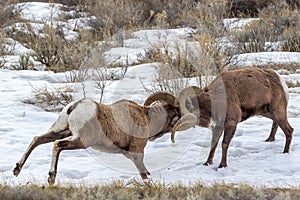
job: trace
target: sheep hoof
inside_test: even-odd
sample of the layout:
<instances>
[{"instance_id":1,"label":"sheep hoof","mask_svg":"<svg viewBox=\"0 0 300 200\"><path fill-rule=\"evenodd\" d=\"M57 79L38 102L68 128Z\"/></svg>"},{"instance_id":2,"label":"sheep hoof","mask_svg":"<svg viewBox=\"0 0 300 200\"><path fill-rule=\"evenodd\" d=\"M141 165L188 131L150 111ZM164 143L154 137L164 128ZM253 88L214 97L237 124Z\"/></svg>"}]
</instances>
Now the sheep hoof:
<instances>
[{"instance_id":1,"label":"sheep hoof","mask_svg":"<svg viewBox=\"0 0 300 200\"><path fill-rule=\"evenodd\" d=\"M227 164L225 163L226 164L222 163L221 163L218 168L227 168Z\"/></svg>"},{"instance_id":2,"label":"sheep hoof","mask_svg":"<svg viewBox=\"0 0 300 200\"><path fill-rule=\"evenodd\" d=\"M49 172L48 183L49 185L53 185L55 182L56 175L52 172Z\"/></svg>"},{"instance_id":3,"label":"sheep hoof","mask_svg":"<svg viewBox=\"0 0 300 200\"><path fill-rule=\"evenodd\" d=\"M209 161L206 162L202 165L207 166L214 164L212 163L214 162Z\"/></svg>"},{"instance_id":4,"label":"sheep hoof","mask_svg":"<svg viewBox=\"0 0 300 200\"><path fill-rule=\"evenodd\" d=\"M275 138L268 138L264 141L267 142L271 142L275 141Z\"/></svg>"},{"instance_id":5,"label":"sheep hoof","mask_svg":"<svg viewBox=\"0 0 300 200\"><path fill-rule=\"evenodd\" d=\"M21 170L21 167L19 163L16 163L16 166L13 170L13 174L17 177L19 174Z\"/></svg>"},{"instance_id":6,"label":"sheep hoof","mask_svg":"<svg viewBox=\"0 0 300 200\"><path fill-rule=\"evenodd\" d=\"M140 173L141 178L144 179L148 179L148 176L146 176L151 174L148 172L144 173Z\"/></svg>"}]
</instances>

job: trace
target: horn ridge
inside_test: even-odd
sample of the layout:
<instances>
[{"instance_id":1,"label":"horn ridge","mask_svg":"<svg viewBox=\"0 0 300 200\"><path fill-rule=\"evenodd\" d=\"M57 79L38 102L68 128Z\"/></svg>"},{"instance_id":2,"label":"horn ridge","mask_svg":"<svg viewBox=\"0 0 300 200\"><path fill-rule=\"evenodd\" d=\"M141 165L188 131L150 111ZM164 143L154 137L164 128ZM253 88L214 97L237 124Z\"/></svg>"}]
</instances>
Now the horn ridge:
<instances>
[{"instance_id":1,"label":"horn ridge","mask_svg":"<svg viewBox=\"0 0 300 200\"><path fill-rule=\"evenodd\" d=\"M178 106L178 101L176 97L172 94L168 92L162 91L158 91L160 92L156 92L152 94L145 100L144 105L145 106L150 106L153 102L158 101L163 101L174 106Z\"/></svg>"}]
</instances>

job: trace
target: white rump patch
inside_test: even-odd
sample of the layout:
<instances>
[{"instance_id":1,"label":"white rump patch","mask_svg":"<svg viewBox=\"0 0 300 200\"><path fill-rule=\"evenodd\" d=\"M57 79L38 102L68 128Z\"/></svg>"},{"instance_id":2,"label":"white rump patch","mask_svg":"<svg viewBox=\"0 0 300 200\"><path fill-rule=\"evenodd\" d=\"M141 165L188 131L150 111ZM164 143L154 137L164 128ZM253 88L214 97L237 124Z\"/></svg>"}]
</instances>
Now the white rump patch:
<instances>
[{"instance_id":1,"label":"white rump patch","mask_svg":"<svg viewBox=\"0 0 300 200\"><path fill-rule=\"evenodd\" d=\"M89 134L94 134L97 123L97 103L90 99L84 99L79 102L76 106L74 110L70 113L68 120L69 128L74 136L80 137L81 136L77 135L81 133L86 135ZM88 129L90 131L84 131L84 129ZM97 129L99 128L98 126Z\"/></svg>"},{"instance_id":2,"label":"white rump patch","mask_svg":"<svg viewBox=\"0 0 300 200\"><path fill-rule=\"evenodd\" d=\"M61 112L58 117L58 118L52 126L49 131L59 132L68 128L69 124L68 123L69 114L68 116L67 112L70 106L71 106L76 102L72 102L68 104Z\"/></svg>"},{"instance_id":3,"label":"white rump patch","mask_svg":"<svg viewBox=\"0 0 300 200\"><path fill-rule=\"evenodd\" d=\"M288 101L289 99L289 94L288 87L285 81L280 75L277 71L273 70L278 76L280 80L282 86L286 95L287 99Z\"/></svg>"}]
</instances>

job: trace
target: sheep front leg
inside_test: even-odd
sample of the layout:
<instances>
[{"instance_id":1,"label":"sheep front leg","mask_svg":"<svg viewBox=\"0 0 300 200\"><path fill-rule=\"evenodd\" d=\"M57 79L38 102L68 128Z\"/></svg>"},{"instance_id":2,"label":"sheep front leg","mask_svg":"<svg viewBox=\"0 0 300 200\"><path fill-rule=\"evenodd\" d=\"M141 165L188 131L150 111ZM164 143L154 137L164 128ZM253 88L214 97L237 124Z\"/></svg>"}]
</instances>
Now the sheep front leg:
<instances>
[{"instance_id":1,"label":"sheep front leg","mask_svg":"<svg viewBox=\"0 0 300 200\"><path fill-rule=\"evenodd\" d=\"M34 138L23 155L20 161L16 163L16 166L13 170L13 174L16 176L18 176L22 168L33 149L42 144L43 144L55 141L55 140L65 138L72 135L71 131L67 129L68 130L65 130L58 132L51 131L44 134L43 135L34 137Z\"/></svg>"},{"instance_id":2,"label":"sheep front leg","mask_svg":"<svg viewBox=\"0 0 300 200\"><path fill-rule=\"evenodd\" d=\"M150 175L149 171L146 168L143 162L144 157L144 153L134 153L130 152L126 154L124 154L128 159L132 160L138 170L140 175L142 179L148 179L148 176L146 175Z\"/></svg>"},{"instance_id":3,"label":"sheep front leg","mask_svg":"<svg viewBox=\"0 0 300 200\"><path fill-rule=\"evenodd\" d=\"M55 180L57 172L57 166L60 152L63 150L72 150L79 149L83 149L87 148L85 147L80 139L81 138L69 138L67 139L66 139L55 141L53 151L51 167L49 174L48 183L51 185L55 183Z\"/></svg>"},{"instance_id":4,"label":"sheep front leg","mask_svg":"<svg viewBox=\"0 0 300 200\"><path fill-rule=\"evenodd\" d=\"M216 148L218 144L218 142L222 134L223 128L220 126L215 126L212 130L211 148L211 149L209 153L209 155L207 161L203 164L207 166L213 164L213 160Z\"/></svg>"},{"instance_id":5,"label":"sheep front leg","mask_svg":"<svg viewBox=\"0 0 300 200\"><path fill-rule=\"evenodd\" d=\"M275 141L275 137L278 127L278 123L277 122L273 120L271 131L269 136L265 141L267 142L271 142Z\"/></svg>"}]
</instances>

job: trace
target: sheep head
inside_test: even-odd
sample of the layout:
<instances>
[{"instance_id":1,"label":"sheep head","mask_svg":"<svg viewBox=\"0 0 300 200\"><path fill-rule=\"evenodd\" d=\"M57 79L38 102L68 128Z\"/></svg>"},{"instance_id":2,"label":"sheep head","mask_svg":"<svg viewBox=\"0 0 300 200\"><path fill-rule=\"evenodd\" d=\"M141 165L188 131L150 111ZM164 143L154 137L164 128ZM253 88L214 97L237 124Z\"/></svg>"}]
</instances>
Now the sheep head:
<instances>
[{"instance_id":1,"label":"sheep head","mask_svg":"<svg viewBox=\"0 0 300 200\"><path fill-rule=\"evenodd\" d=\"M175 124L171 132L171 139L174 144L175 142L174 138L175 136L175 132L177 131L181 131L186 130L198 124L198 120L200 116L200 113L198 109L194 109L192 108L197 108L199 107L199 103L197 99L197 95L202 94L202 89L196 86L191 86L182 90L179 94L178 100L179 102L181 117ZM200 120L203 124L207 122L205 121L204 121Z\"/></svg>"},{"instance_id":2,"label":"sheep head","mask_svg":"<svg viewBox=\"0 0 300 200\"><path fill-rule=\"evenodd\" d=\"M150 135L149 140L154 140L168 132L171 132L172 128L176 122L180 117L179 103L177 98L173 95L171 93L167 92L159 91L161 92L156 92L150 95L145 101L144 106L148 111L148 115L150 119L151 123L150 128ZM155 102L161 102L157 104L152 104Z\"/></svg>"},{"instance_id":3,"label":"sheep head","mask_svg":"<svg viewBox=\"0 0 300 200\"><path fill-rule=\"evenodd\" d=\"M201 93L202 89L193 85L182 90L177 98L173 95L168 92L158 92L154 93L148 97L145 101L144 106L149 106L153 103L158 101L168 103L164 105L168 113L168 120L165 125L164 129L158 134L150 138L150 140L154 139L162 135L167 132L171 132L171 139L174 144L174 140L175 132L180 131L186 130L196 125L200 124L208 126L207 123L210 123L205 120L200 119L198 122L199 117L199 113L197 110L192 108L198 107L197 95ZM195 99L189 97L194 96ZM192 110L196 110L195 112Z\"/></svg>"},{"instance_id":4,"label":"sheep head","mask_svg":"<svg viewBox=\"0 0 300 200\"><path fill-rule=\"evenodd\" d=\"M197 125L208 128L210 126L211 118L211 103L212 105L211 98L211 94L207 92L202 92L202 93L188 97L186 100L186 104L185 105L187 110L194 114L197 118L198 120Z\"/></svg>"}]
</instances>

